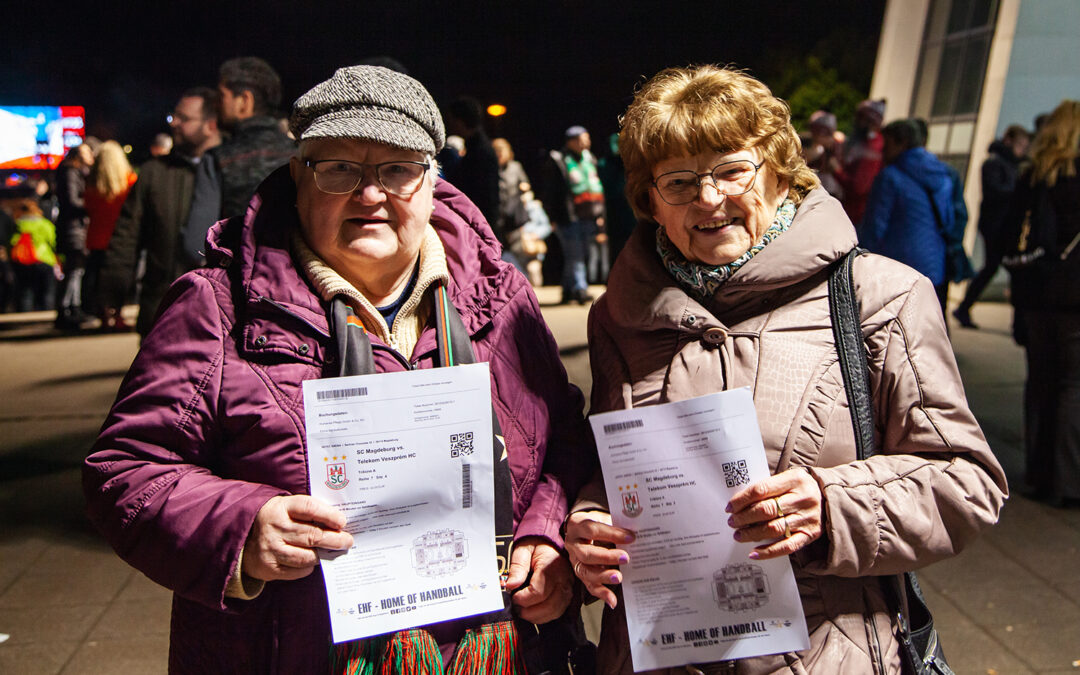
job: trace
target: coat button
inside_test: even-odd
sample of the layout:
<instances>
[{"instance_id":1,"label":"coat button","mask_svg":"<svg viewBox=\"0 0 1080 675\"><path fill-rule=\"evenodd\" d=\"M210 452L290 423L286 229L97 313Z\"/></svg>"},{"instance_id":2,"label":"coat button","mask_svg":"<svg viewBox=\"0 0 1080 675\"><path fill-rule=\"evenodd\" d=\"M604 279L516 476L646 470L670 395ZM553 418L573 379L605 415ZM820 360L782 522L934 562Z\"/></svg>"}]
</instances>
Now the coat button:
<instances>
[{"instance_id":1,"label":"coat button","mask_svg":"<svg viewBox=\"0 0 1080 675\"><path fill-rule=\"evenodd\" d=\"M267 340L266 336L260 336L255 339L254 344L257 347L261 347L265 346L268 340Z\"/></svg>"},{"instance_id":2,"label":"coat button","mask_svg":"<svg viewBox=\"0 0 1080 675\"><path fill-rule=\"evenodd\" d=\"M309 350L310 349L308 344L301 344L298 349L298 350L301 355L305 355L308 354Z\"/></svg>"},{"instance_id":3,"label":"coat button","mask_svg":"<svg viewBox=\"0 0 1080 675\"><path fill-rule=\"evenodd\" d=\"M696 316L690 315L692 316L687 317L685 321L688 325L692 326L696 324L697 320Z\"/></svg>"},{"instance_id":4,"label":"coat button","mask_svg":"<svg viewBox=\"0 0 1080 675\"><path fill-rule=\"evenodd\" d=\"M725 329L714 327L705 331L703 335L704 341L710 344L715 345L723 343L727 336Z\"/></svg>"}]
</instances>

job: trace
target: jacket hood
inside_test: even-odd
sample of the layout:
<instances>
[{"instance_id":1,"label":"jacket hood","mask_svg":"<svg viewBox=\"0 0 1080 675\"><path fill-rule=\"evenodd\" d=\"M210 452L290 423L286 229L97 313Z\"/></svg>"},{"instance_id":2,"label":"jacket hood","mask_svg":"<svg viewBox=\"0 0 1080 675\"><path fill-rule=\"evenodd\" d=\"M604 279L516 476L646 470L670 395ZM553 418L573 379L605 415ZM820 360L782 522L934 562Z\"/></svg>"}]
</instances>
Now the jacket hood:
<instances>
[{"instance_id":1,"label":"jacket hood","mask_svg":"<svg viewBox=\"0 0 1080 675\"><path fill-rule=\"evenodd\" d=\"M988 150L991 154L999 156L1002 159L1012 164L1019 164L1020 160L1015 154L1010 146L1006 145L1002 140L994 140L989 146Z\"/></svg>"},{"instance_id":2,"label":"jacket hood","mask_svg":"<svg viewBox=\"0 0 1080 675\"><path fill-rule=\"evenodd\" d=\"M323 334L328 335L327 308L293 259L290 243L291 232L301 226L296 208L296 190L287 165L272 172L259 186L244 215L217 222L209 231L207 241L207 266L234 268L248 305L270 302L297 316ZM501 247L479 210L466 196L441 178L435 185L432 224L444 246L450 278L449 294L470 334L476 332L504 305L524 280L514 278L512 266L501 261Z\"/></svg>"},{"instance_id":3,"label":"jacket hood","mask_svg":"<svg viewBox=\"0 0 1080 675\"><path fill-rule=\"evenodd\" d=\"M947 183L951 183L951 179L946 165L924 148L916 147L902 153L893 164L924 188L936 193Z\"/></svg>"},{"instance_id":4,"label":"jacket hood","mask_svg":"<svg viewBox=\"0 0 1080 675\"><path fill-rule=\"evenodd\" d=\"M769 292L796 286L822 272L857 244L855 230L839 202L821 188L810 191L799 206L790 228L766 246L738 270L719 290L706 308L683 289L665 269L655 249L655 223L643 222L636 228L610 274L605 302L612 318L618 326L642 330L683 326L686 315L713 314L717 316L736 309L752 312L769 303Z\"/></svg>"}]
</instances>

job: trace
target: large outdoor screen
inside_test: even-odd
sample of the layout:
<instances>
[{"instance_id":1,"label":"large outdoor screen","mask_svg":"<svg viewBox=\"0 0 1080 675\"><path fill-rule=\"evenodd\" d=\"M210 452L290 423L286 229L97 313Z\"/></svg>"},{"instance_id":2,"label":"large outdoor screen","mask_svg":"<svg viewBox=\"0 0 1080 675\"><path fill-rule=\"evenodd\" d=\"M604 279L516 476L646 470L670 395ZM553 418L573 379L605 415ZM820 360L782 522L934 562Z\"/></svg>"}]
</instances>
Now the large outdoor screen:
<instances>
[{"instance_id":1,"label":"large outdoor screen","mask_svg":"<svg viewBox=\"0 0 1080 675\"><path fill-rule=\"evenodd\" d=\"M80 144L85 136L85 112L82 106L14 106L0 105L0 169L32 170L37 169L56 169L69 148Z\"/></svg>"}]
</instances>

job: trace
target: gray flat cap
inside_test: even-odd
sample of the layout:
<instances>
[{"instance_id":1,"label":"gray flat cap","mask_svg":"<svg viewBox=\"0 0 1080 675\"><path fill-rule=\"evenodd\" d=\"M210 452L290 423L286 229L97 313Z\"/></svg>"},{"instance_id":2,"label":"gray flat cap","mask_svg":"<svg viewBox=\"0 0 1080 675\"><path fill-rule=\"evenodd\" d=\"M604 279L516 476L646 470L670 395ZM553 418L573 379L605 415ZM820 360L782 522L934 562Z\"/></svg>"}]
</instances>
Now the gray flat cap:
<instances>
[{"instance_id":1,"label":"gray flat cap","mask_svg":"<svg viewBox=\"0 0 1080 675\"><path fill-rule=\"evenodd\" d=\"M435 155L445 144L445 128L440 112L430 94L418 81L404 74L380 66L353 66L338 69L331 78L317 85L294 102L288 126L297 140L317 138L353 138L372 141L394 147Z\"/></svg>"}]
</instances>

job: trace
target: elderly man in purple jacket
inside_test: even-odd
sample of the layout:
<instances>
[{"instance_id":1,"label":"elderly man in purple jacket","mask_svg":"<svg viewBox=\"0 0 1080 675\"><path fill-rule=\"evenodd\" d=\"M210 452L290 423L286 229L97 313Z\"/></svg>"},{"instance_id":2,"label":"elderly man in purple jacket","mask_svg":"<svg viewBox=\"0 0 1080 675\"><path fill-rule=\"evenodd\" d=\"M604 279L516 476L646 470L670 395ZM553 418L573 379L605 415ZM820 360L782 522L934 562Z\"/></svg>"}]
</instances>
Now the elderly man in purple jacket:
<instances>
[{"instance_id":1,"label":"elderly man in purple jacket","mask_svg":"<svg viewBox=\"0 0 1080 675\"><path fill-rule=\"evenodd\" d=\"M343 672L395 663L409 649L425 651L449 672L521 672L520 657L499 664L499 641L520 647L520 622L545 623L562 616L570 601L571 575L558 529L567 511L567 493L574 494L595 466L580 393L569 382L528 281L500 258L498 243L475 206L453 187L438 180L433 158L444 143L444 125L430 94L414 79L378 66L343 68L295 102L290 125L300 144L296 157L263 182L244 215L217 223L207 237L207 267L185 275L171 287L83 470L89 515L125 560L174 593L169 670L176 672ZM315 549L347 549L353 543L341 512L309 497L302 382L306 379L441 366L434 315L437 298L455 344L492 369L493 437L505 445L502 485L497 466L496 495L505 494L505 513L496 507L496 530L514 541L505 580L513 600L503 613L448 622L340 646L330 644L328 607Z\"/></svg>"}]
</instances>

